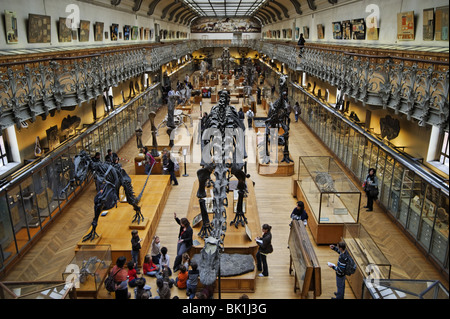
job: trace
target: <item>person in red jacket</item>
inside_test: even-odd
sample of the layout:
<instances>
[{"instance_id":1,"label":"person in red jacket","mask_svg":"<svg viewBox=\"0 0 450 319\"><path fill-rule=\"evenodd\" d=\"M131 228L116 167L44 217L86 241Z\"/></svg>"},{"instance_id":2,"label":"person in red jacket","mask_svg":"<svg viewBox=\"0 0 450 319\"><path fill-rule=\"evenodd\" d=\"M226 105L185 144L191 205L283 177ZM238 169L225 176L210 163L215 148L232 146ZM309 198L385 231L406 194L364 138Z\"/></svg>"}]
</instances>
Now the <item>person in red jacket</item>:
<instances>
[{"instance_id":1,"label":"person in red jacket","mask_svg":"<svg viewBox=\"0 0 450 319\"><path fill-rule=\"evenodd\" d=\"M151 257L152 256L148 255L146 257L145 255L143 266L143 273L146 275L153 277L157 276L156 275L159 271L159 267L153 262Z\"/></svg>"},{"instance_id":2,"label":"person in red jacket","mask_svg":"<svg viewBox=\"0 0 450 319\"><path fill-rule=\"evenodd\" d=\"M188 272L186 271L186 267L183 265L182 264L179 268L179 272L175 282L175 285L180 289L186 289L187 287Z\"/></svg>"}]
</instances>

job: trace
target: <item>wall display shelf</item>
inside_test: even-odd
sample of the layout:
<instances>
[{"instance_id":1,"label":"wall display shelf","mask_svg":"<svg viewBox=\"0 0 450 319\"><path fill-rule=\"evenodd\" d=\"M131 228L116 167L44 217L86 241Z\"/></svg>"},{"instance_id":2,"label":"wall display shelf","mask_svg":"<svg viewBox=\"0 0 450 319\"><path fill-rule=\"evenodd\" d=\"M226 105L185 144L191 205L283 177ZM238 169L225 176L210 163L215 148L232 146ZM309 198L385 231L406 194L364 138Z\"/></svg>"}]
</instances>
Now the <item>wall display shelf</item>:
<instances>
[{"instance_id":1,"label":"wall display shelf","mask_svg":"<svg viewBox=\"0 0 450 319\"><path fill-rule=\"evenodd\" d=\"M111 254L111 247L108 245L100 245L96 246L92 245L88 245L82 246L75 252L75 255L62 274L62 278L66 283L73 282L77 290L77 296L96 298L99 290L107 275L112 263Z\"/></svg>"},{"instance_id":2,"label":"wall display shelf","mask_svg":"<svg viewBox=\"0 0 450 319\"><path fill-rule=\"evenodd\" d=\"M332 157L324 156L304 156L299 158L298 178L293 179L292 195L299 200L303 201L310 217L308 221L308 225L317 244L334 244L340 241L343 234L345 224L357 224L359 220L361 193L358 189L337 164Z\"/></svg>"},{"instance_id":3,"label":"wall display shelf","mask_svg":"<svg viewBox=\"0 0 450 319\"><path fill-rule=\"evenodd\" d=\"M365 130L365 124L350 118L347 113L341 112L317 97L306 88L291 82L291 94L293 99L301 102L300 106L302 111L300 117L309 128L336 156L338 161L344 164L354 177L362 184L367 175L369 166L375 168L379 183L378 204L386 209L388 214L409 236L424 252L439 267L446 273L449 274L449 212L449 193L448 182L431 172L418 162L414 161L398 148L394 148L391 144ZM340 124L334 124L337 120Z\"/></svg>"},{"instance_id":4,"label":"wall display shelf","mask_svg":"<svg viewBox=\"0 0 450 319\"><path fill-rule=\"evenodd\" d=\"M367 278L380 279L389 279L391 272L391 264L378 247L364 227L360 224L346 224L344 228L343 240L347 246L347 250L357 265L357 270L353 275L347 276L347 280L355 295L358 299L362 298L364 282L363 281Z\"/></svg>"}]
</instances>

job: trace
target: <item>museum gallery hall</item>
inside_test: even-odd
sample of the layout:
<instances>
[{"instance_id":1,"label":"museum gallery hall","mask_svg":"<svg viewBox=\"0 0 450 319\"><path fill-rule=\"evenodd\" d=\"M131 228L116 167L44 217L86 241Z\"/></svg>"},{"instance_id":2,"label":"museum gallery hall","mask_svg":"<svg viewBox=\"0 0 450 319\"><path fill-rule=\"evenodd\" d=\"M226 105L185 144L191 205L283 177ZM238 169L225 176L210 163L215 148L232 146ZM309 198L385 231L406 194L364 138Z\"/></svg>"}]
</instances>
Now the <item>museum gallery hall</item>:
<instances>
[{"instance_id":1,"label":"museum gallery hall","mask_svg":"<svg viewBox=\"0 0 450 319\"><path fill-rule=\"evenodd\" d=\"M233 307L196 306L188 301L166 311L179 314L275 316L277 308L269 302L283 299L293 306L309 300L352 299L355 303L378 299L449 299L449 8L447 0L364 1L360 0L118 0L7 0L1 1L0 52L0 299L195 299L234 300Z\"/></svg>"}]
</instances>

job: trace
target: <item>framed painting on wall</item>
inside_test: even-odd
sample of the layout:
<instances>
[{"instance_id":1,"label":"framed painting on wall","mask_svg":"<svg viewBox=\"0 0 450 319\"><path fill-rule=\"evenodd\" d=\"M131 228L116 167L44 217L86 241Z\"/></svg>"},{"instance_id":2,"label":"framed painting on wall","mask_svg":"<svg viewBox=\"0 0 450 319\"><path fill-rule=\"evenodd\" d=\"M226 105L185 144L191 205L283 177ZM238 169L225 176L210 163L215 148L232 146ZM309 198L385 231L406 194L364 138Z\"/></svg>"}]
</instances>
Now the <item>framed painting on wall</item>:
<instances>
[{"instance_id":1,"label":"framed painting on wall","mask_svg":"<svg viewBox=\"0 0 450 319\"><path fill-rule=\"evenodd\" d=\"M317 38L320 39L324 39L324 28L322 24L318 24L317 27Z\"/></svg>"},{"instance_id":2,"label":"framed painting on wall","mask_svg":"<svg viewBox=\"0 0 450 319\"><path fill-rule=\"evenodd\" d=\"M342 26L341 22L334 22L332 23L333 27L333 39L342 39Z\"/></svg>"},{"instance_id":3,"label":"framed painting on wall","mask_svg":"<svg viewBox=\"0 0 450 319\"><path fill-rule=\"evenodd\" d=\"M129 25L125 25L123 29L123 39L126 40L130 40L131 27Z\"/></svg>"},{"instance_id":4,"label":"framed painting on wall","mask_svg":"<svg viewBox=\"0 0 450 319\"><path fill-rule=\"evenodd\" d=\"M72 40L72 30L67 25L67 21L69 19L63 18L59 18L58 27L58 41L61 42L71 42ZM71 22L71 20L68 21L70 24Z\"/></svg>"},{"instance_id":5,"label":"framed painting on wall","mask_svg":"<svg viewBox=\"0 0 450 319\"><path fill-rule=\"evenodd\" d=\"M442 41L449 41L448 31L449 27L449 6L444 6L446 7L438 7L436 8L435 19L435 40Z\"/></svg>"},{"instance_id":6,"label":"framed painting on wall","mask_svg":"<svg viewBox=\"0 0 450 319\"><path fill-rule=\"evenodd\" d=\"M432 41L434 38L434 10L435 9L432 8L428 9L424 9L423 12L423 40L426 41Z\"/></svg>"},{"instance_id":7,"label":"framed painting on wall","mask_svg":"<svg viewBox=\"0 0 450 319\"><path fill-rule=\"evenodd\" d=\"M90 21L85 20L81 20L80 22L79 35L79 41L82 42L87 42L89 41L90 29Z\"/></svg>"},{"instance_id":8,"label":"framed painting on wall","mask_svg":"<svg viewBox=\"0 0 450 319\"><path fill-rule=\"evenodd\" d=\"M378 24L376 16L371 16L373 17L368 17L366 22L367 30L367 40L378 40Z\"/></svg>"},{"instance_id":9,"label":"framed painting on wall","mask_svg":"<svg viewBox=\"0 0 450 319\"><path fill-rule=\"evenodd\" d=\"M346 20L342 22L343 38L345 40L351 40L352 38L352 26L350 20Z\"/></svg>"},{"instance_id":10,"label":"framed painting on wall","mask_svg":"<svg viewBox=\"0 0 450 319\"><path fill-rule=\"evenodd\" d=\"M51 17L49 16L43 15L29 14L28 21L28 43L51 43Z\"/></svg>"},{"instance_id":11,"label":"framed painting on wall","mask_svg":"<svg viewBox=\"0 0 450 319\"><path fill-rule=\"evenodd\" d=\"M363 19L355 19L351 21L352 27L352 38L355 40L365 40L365 32L366 34L365 25L365 20Z\"/></svg>"},{"instance_id":12,"label":"framed painting on wall","mask_svg":"<svg viewBox=\"0 0 450 319\"><path fill-rule=\"evenodd\" d=\"M94 41L103 41L104 23L102 22L96 22L94 28ZM105 38L107 38L106 36Z\"/></svg>"},{"instance_id":13,"label":"framed painting on wall","mask_svg":"<svg viewBox=\"0 0 450 319\"><path fill-rule=\"evenodd\" d=\"M397 40L403 41L414 40L415 35L414 30L414 11L410 11L408 12L398 13L397 16Z\"/></svg>"},{"instance_id":14,"label":"framed painting on wall","mask_svg":"<svg viewBox=\"0 0 450 319\"><path fill-rule=\"evenodd\" d=\"M7 44L17 44L18 42L18 33L17 22L16 13L11 11L5 10L5 24L6 40Z\"/></svg>"},{"instance_id":15,"label":"framed painting on wall","mask_svg":"<svg viewBox=\"0 0 450 319\"><path fill-rule=\"evenodd\" d=\"M133 26L131 29L131 40L137 40L138 38L139 28L137 26Z\"/></svg>"},{"instance_id":16,"label":"framed painting on wall","mask_svg":"<svg viewBox=\"0 0 450 319\"><path fill-rule=\"evenodd\" d=\"M303 36L305 39L309 39L309 27L305 26L303 26Z\"/></svg>"},{"instance_id":17,"label":"framed painting on wall","mask_svg":"<svg viewBox=\"0 0 450 319\"><path fill-rule=\"evenodd\" d=\"M150 30L149 28L145 28L144 31L144 40L149 40L150 38Z\"/></svg>"},{"instance_id":18,"label":"framed painting on wall","mask_svg":"<svg viewBox=\"0 0 450 319\"><path fill-rule=\"evenodd\" d=\"M299 39L300 31L299 27L296 27L295 30L295 39L298 40Z\"/></svg>"},{"instance_id":19,"label":"framed painting on wall","mask_svg":"<svg viewBox=\"0 0 450 319\"><path fill-rule=\"evenodd\" d=\"M119 33L118 29L119 25L117 24L113 24L112 23L110 32L111 40L112 41L117 41L118 39Z\"/></svg>"}]
</instances>

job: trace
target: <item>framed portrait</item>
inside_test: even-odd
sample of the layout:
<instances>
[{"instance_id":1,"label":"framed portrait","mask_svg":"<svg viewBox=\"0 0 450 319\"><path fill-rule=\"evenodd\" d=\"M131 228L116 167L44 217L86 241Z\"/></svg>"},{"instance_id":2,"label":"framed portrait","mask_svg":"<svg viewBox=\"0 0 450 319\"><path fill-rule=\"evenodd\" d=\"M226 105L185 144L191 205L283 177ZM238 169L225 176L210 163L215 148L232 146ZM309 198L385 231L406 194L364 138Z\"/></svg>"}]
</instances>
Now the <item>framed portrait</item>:
<instances>
[{"instance_id":1,"label":"framed portrait","mask_svg":"<svg viewBox=\"0 0 450 319\"><path fill-rule=\"evenodd\" d=\"M442 41L449 41L449 36L448 32L449 26L449 6L444 6L446 7L438 7L436 8L435 17L435 40Z\"/></svg>"},{"instance_id":2,"label":"framed portrait","mask_svg":"<svg viewBox=\"0 0 450 319\"><path fill-rule=\"evenodd\" d=\"M80 22L79 35L79 41L82 42L87 42L89 41L90 29L90 21L85 20L81 20Z\"/></svg>"},{"instance_id":3,"label":"framed portrait","mask_svg":"<svg viewBox=\"0 0 450 319\"><path fill-rule=\"evenodd\" d=\"M414 40L415 36L414 29L414 11L411 11L407 12L397 13L397 40L404 41L410 41Z\"/></svg>"},{"instance_id":4,"label":"framed portrait","mask_svg":"<svg viewBox=\"0 0 450 319\"><path fill-rule=\"evenodd\" d=\"M102 22L96 22L94 28L94 41L103 41L104 23ZM108 36L105 36L105 40L107 37Z\"/></svg>"},{"instance_id":5,"label":"framed portrait","mask_svg":"<svg viewBox=\"0 0 450 319\"><path fill-rule=\"evenodd\" d=\"M17 44L18 42L18 34L17 21L16 12L5 10L5 24L6 40L7 44Z\"/></svg>"},{"instance_id":6,"label":"framed portrait","mask_svg":"<svg viewBox=\"0 0 450 319\"><path fill-rule=\"evenodd\" d=\"M129 25L125 25L123 28L123 39L126 40L130 40L131 31L131 27Z\"/></svg>"},{"instance_id":7,"label":"framed portrait","mask_svg":"<svg viewBox=\"0 0 450 319\"><path fill-rule=\"evenodd\" d=\"M51 43L51 17L49 16L43 15L29 14L28 19L28 43Z\"/></svg>"},{"instance_id":8,"label":"framed portrait","mask_svg":"<svg viewBox=\"0 0 450 319\"><path fill-rule=\"evenodd\" d=\"M309 39L309 27L305 26L303 26L303 35L305 39Z\"/></svg>"},{"instance_id":9,"label":"framed portrait","mask_svg":"<svg viewBox=\"0 0 450 319\"><path fill-rule=\"evenodd\" d=\"M342 33L342 26L341 22L334 22L332 23L333 27L333 39L341 39L343 38Z\"/></svg>"},{"instance_id":10,"label":"framed portrait","mask_svg":"<svg viewBox=\"0 0 450 319\"><path fill-rule=\"evenodd\" d=\"M351 22L350 20L346 20L342 22L343 38L345 40L351 40L352 38L352 27Z\"/></svg>"},{"instance_id":11,"label":"framed portrait","mask_svg":"<svg viewBox=\"0 0 450 319\"><path fill-rule=\"evenodd\" d=\"M117 24L113 24L112 23L110 32L111 36L111 41L117 41L119 37L119 31L118 29L119 25Z\"/></svg>"},{"instance_id":12,"label":"framed portrait","mask_svg":"<svg viewBox=\"0 0 450 319\"><path fill-rule=\"evenodd\" d=\"M317 27L317 38L320 39L324 39L324 26L322 24L318 24Z\"/></svg>"},{"instance_id":13,"label":"framed portrait","mask_svg":"<svg viewBox=\"0 0 450 319\"><path fill-rule=\"evenodd\" d=\"M423 12L423 40L426 41L430 41L434 40L434 8L429 8L431 9L424 9Z\"/></svg>"}]
</instances>

